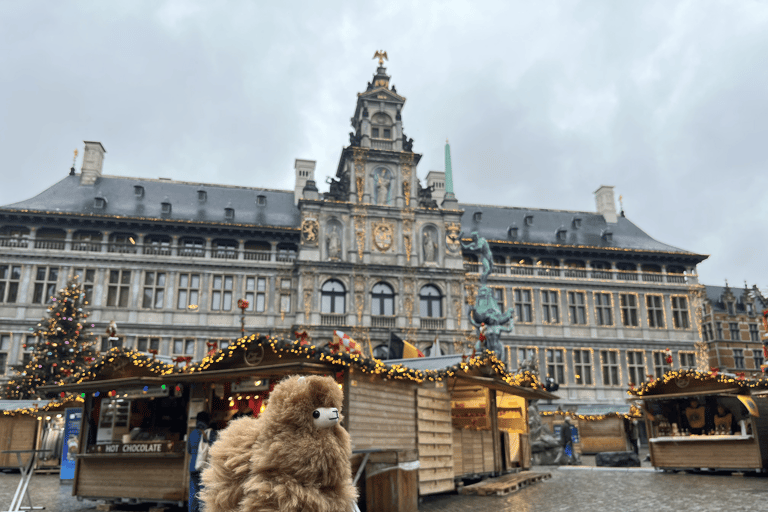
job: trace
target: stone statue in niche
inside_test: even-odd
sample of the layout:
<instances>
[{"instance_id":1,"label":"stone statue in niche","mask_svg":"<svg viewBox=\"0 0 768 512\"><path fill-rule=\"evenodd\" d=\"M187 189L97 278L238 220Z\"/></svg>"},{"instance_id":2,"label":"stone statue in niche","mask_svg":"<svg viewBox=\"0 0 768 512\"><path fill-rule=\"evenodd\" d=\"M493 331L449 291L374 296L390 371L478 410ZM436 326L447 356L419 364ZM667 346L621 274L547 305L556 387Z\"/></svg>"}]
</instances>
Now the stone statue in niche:
<instances>
[{"instance_id":1,"label":"stone statue in niche","mask_svg":"<svg viewBox=\"0 0 768 512\"><path fill-rule=\"evenodd\" d=\"M376 204L381 205L385 205L389 204L389 198L391 179L389 173L386 169L380 169L376 174L374 183L376 188Z\"/></svg>"},{"instance_id":2,"label":"stone statue in niche","mask_svg":"<svg viewBox=\"0 0 768 512\"><path fill-rule=\"evenodd\" d=\"M425 230L423 236L423 254L425 262L435 262L435 258L437 249L437 245L434 239L430 230Z\"/></svg>"},{"instance_id":3,"label":"stone statue in niche","mask_svg":"<svg viewBox=\"0 0 768 512\"><path fill-rule=\"evenodd\" d=\"M333 226L330 232L327 237L327 244L328 258L331 260L340 260L342 251L341 242L341 238L339 233L339 229L337 226Z\"/></svg>"}]
</instances>

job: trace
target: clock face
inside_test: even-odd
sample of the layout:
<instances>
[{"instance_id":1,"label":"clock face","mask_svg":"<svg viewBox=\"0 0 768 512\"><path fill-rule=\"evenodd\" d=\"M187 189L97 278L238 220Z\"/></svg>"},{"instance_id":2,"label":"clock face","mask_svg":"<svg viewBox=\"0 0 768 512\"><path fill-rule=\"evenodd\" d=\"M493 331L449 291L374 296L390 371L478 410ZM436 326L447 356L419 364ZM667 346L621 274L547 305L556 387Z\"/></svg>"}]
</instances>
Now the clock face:
<instances>
[{"instance_id":1,"label":"clock face","mask_svg":"<svg viewBox=\"0 0 768 512\"><path fill-rule=\"evenodd\" d=\"M257 366L263 361L264 357L264 350L263 346L258 346L247 349L245 353L245 361L247 365L252 366Z\"/></svg>"}]
</instances>

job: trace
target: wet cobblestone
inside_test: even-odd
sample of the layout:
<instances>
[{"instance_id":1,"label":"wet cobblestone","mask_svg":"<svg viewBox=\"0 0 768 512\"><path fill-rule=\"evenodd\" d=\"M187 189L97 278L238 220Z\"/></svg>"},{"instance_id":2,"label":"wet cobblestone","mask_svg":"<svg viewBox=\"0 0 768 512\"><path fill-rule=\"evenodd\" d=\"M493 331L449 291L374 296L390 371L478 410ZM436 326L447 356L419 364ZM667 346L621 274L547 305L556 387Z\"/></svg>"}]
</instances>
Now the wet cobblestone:
<instances>
[{"instance_id":1,"label":"wet cobblestone","mask_svg":"<svg viewBox=\"0 0 768 512\"><path fill-rule=\"evenodd\" d=\"M425 497L419 507L419 512L539 512L574 511L601 512L605 511L680 512L690 511L705 512L731 512L768 510L768 476L738 476L727 474L691 474L642 471L610 471L569 468L540 467L533 470L551 472L552 478L534 484L505 497L489 496L462 496L451 494ZM33 505L46 507L45 512L83 512L96 510L96 501L79 501L71 495L71 484L61 484L57 475L35 475L30 492ZM18 473L0 474L0 510L7 510L20 477Z\"/></svg>"},{"instance_id":2,"label":"wet cobblestone","mask_svg":"<svg viewBox=\"0 0 768 512\"><path fill-rule=\"evenodd\" d=\"M718 512L755 511L768 509L768 476L733 476L729 474L695 474L642 471L615 471L564 469L541 467L533 471L549 471L553 478L533 484L507 496L467 496L449 495L425 497L419 508L419 512L518 512L601 511L683 512L687 511L706 512Z\"/></svg>"}]
</instances>

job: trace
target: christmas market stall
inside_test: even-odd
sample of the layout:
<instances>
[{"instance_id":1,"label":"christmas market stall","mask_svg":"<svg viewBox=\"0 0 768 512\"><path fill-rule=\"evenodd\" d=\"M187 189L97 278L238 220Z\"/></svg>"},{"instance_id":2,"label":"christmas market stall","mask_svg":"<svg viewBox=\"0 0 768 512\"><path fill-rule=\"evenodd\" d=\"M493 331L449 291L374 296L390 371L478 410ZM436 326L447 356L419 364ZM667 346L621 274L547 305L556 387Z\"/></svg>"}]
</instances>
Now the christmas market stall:
<instances>
[{"instance_id":1,"label":"christmas market stall","mask_svg":"<svg viewBox=\"0 0 768 512\"><path fill-rule=\"evenodd\" d=\"M179 369L141 353L120 348L113 348L82 373L74 375L69 382L58 386L44 386L43 391L57 395L73 393L82 400L82 419L78 440L67 440L69 451L75 453L76 463L73 484L73 494L81 498L115 501L126 500L182 504L186 499L185 488L188 473L185 469L186 453L184 439L187 432L188 389L174 383L173 375L180 373Z\"/></svg>"},{"instance_id":2,"label":"christmas market stall","mask_svg":"<svg viewBox=\"0 0 768 512\"><path fill-rule=\"evenodd\" d=\"M623 411L610 410L600 411L596 406L580 407L573 411L541 410L542 421L558 439L566 417L571 417L573 424L572 428L574 435L574 451L579 454L595 454L601 452L609 452L626 451L631 449L628 432L631 420L642 417L638 408L628 406Z\"/></svg>"},{"instance_id":3,"label":"christmas market stall","mask_svg":"<svg viewBox=\"0 0 768 512\"><path fill-rule=\"evenodd\" d=\"M669 371L661 378L629 390L630 400L639 400L645 413L651 461L654 467L667 470L706 470L765 471L768 466L768 400L757 395L766 382L749 381L739 376L718 374L717 370L705 373L692 370Z\"/></svg>"}]
</instances>

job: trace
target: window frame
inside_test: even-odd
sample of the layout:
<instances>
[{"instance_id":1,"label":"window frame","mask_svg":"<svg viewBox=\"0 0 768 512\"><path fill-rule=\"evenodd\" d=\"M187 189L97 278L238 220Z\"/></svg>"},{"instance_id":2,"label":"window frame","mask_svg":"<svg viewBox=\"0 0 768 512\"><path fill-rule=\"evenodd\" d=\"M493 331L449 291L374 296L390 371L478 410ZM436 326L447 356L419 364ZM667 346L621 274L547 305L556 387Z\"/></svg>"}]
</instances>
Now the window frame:
<instances>
[{"instance_id":1,"label":"window frame","mask_svg":"<svg viewBox=\"0 0 768 512\"><path fill-rule=\"evenodd\" d=\"M666 329L664 294L645 294L648 327L652 329ZM652 300L656 299L659 299L659 304L651 304Z\"/></svg>"},{"instance_id":2,"label":"window frame","mask_svg":"<svg viewBox=\"0 0 768 512\"><path fill-rule=\"evenodd\" d=\"M572 354L574 373L574 384L581 386L594 386L595 382L593 368L593 350L588 348L577 348L572 350ZM586 355L588 360L584 361L584 355Z\"/></svg>"},{"instance_id":3,"label":"window frame","mask_svg":"<svg viewBox=\"0 0 768 512\"><path fill-rule=\"evenodd\" d=\"M19 290L23 265L15 265L11 263L0 265L0 303L12 304L17 302L19 298ZM18 273L18 277L14 278L14 273L15 269Z\"/></svg>"},{"instance_id":4,"label":"window frame","mask_svg":"<svg viewBox=\"0 0 768 512\"><path fill-rule=\"evenodd\" d=\"M696 352L690 351L678 350L678 356L679 366L682 370L684 368L691 369L697 369L696 358ZM694 364L686 364L690 362Z\"/></svg>"},{"instance_id":5,"label":"window frame","mask_svg":"<svg viewBox=\"0 0 768 512\"><path fill-rule=\"evenodd\" d=\"M687 296L683 295L671 295L671 304L673 320L673 328L686 330L690 328L691 324ZM682 307L680 304L682 301Z\"/></svg>"},{"instance_id":6,"label":"window frame","mask_svg":"<svg viewBox=\"0 0 768 512\"><path fill-rule=\"evenodd\" d=\"M197 339L193 337L175 337L171 339L169 350L172 356L191 356L195 357ZM182 343L183 352L177 352L176 347L177 342ZM187 349L191 346L191 351Z\"/></svg>"},{"instance_id":7,"label":"window frame","mask_svg":"<svg viewBox=\"0 0 768 512\"><path fill-rule=\"evenodd\" d=\"M428 283L421 287L419 293L419 310L420 318L443 318L443 307L442 309L443 296L442 292L438 286ZM426 294L424 291L431 288L436 291L438 295ZM438 307L438 313L436 316L433 310L436 303ZM426 314L424 314L425 308L426 304Z\"/></svg>"},{"instance_id":8,"label":"window frame","mask_svg":"<svg viewBox=\"0 0 768 512\"><path fill-rule=\"evenodd\" d=\"M142 309L156 310L165 308L165 297L166 281L167 275L165 271L148 270L144 272L144 278L142 288ZM151 274L152 283L148 283ZM148 297L150 305L146 305ZM157 282L162 280L162 284ZM149 296L146 294L149 290Z\"/></svg>"},{"instance_id":9,"label":"window frame","mask_svg":"<svg viewBox=\"0 0 768 512\"><path fill-rule=\"evenodd\" d=\"M523 324L531 324L535 322L534 299L533 289L529 287L513 287L513 296L516 318L516 323Z\"/></svg>"},{"instance_id":10,"label":"window frame","mask_svg":"<svg viewBox=\"0 0 768 512\"><path fill-rule=\"evenodd\" d=\"M59 279L60 267L56 266L42 265L36 265L35 270L33 296L32 303L45 305L51 303L51 297L56 295ZM40 279L40 269L45 269L43 279ZM55 277L51 277L51 271L55 271Z\"/></svg>"},{"instance_id":11,"label":"window frame","mask_svg":"<svg viewBox=\"0 0 768 512\"><path fill-rule=\"evenodd\" d=\"M619 292L619 307L621 314L622 327L635 328L640 328L639 299L639 294L628 292ZM629 304L629 298L634 299L634 304ZM633 319L635 323L631 323Z\"/></svg>"},{"instance_id":12,"label":"window frame","mask_svg":"<svg viewBox=\"0 0 768 512\"><path fill-rule=\"evenodd\" d=\"M383 281L378 281L371 289L371 315L376 316L386 316L390 317L395 315L395 297L394 288L389 284ZM382 292L381 289L389 290L389 292ZM391 310L391 314L387 314L387 310ZM386 309L388 305L390 309Z\"/></svg>"},{"instance_id":13,"label":"window frame","mask_svg":"<svg viewBox=\"0 0 768 512\"><path fill-rule=\"evenodd\" d=\"M739 322L729 322L729 332L731 341L742 341L740 334Z\"/></svg>"},{"instance_id":14,"label":"window frame","mask_svg":"<svg viewBox=\"0 0 768 512\"><path fill-rule=\"evenodd\" d=\"M568 306L570 325L583 326L589 326L589 317L587 309L587 293L583 290L567 290L567 296ZM578 322L574 319L579 312L583 317L583 322ZM581 297L583 301L581 304L571 300L577 297Z\"/></svg>"},{"instance_id":15,"label":"window frame","mask_svg":"<svg viewBox=\"0 0 768 512\"><path fill-rule=\"evenodd\" d=\"M662 350L653 350L652 353L652 358L654 375L656 379L663 378L664 374L668 371L672 370L672 365L666 362L666 352Z\"/></svg>"},{"instance_id":16,"label":"window frame","mask_svg":"<svg viewBox=\"0 0 768 512\"><path fill-rule=\"evenodd\" d=\"M755 342L760 342L759 325L756 323L748 323L749 329L750 341Z\"/></svg>"},{"instance_id":17,"label":"window frame","mask_svg":"<svg viewBox=\"0 0 768 512\"><path fill-rule=\"evenodd\" d=\"M745 369L745 365L744 348L732 348L732 354L734 362L734 368L740 370Z\"/></svg>"},{"instance_id":18,"label":"window frame","mask_svg":"<svg viewBox=\"0 0 768 512\"><path fill-rule=\"evenodd\" d=\"M233 301L235 286L236 274L216 273L218 274L211 274L210 285L210 291L209 295L210 299L209 310L213 312L227 312L232 311L234 306ZM221 284L216 284L218 278ZM229 287L227 284L229 279Z\"/></svg>"},{"instance_id":19,"label":"window frame","mask_svg":"<svg viewBox=\"0 0 768 512\"><path fill-rule=\"evenodd\" d=\"M594 291L593 296L596 324L597 326L608 327L613 327L614 323L612 301L612 293L603 291ZM607 299L607 304L602 303Z\"/></svg>"},{"instance_id":20,"label":"window frame","mask_svg":"<svg viewBox=\"0 0 768 512\"><path fill-rule=\"evenodd\" d=\"M133 271L129 269L108 269L107 282L107 295L105 305L107 307L125 308L130 307L131 299L131 292L133 275ZM115 282L112 281L113 275L118 275Z\"/></svg>"},{"instance_id":21,"label":"window frame","mask_svg":"<svg viewBox=\"0 0 768 512\"><path fill-rule=\"evenodd\" d=\"M620 387L622 382L622 376L620 358L620 354L618 349L600 349L600 355L602 379L603 386L614 387Z\"/></svg>"},{"instance_id":22,"label":"window frame","mask_svg":"<svg viewBox=\"0 0 768 512\"><path fill-rule=\"evenodd\" d=\"M538 368L539 362L539 347L535 346L527 345L525 346L519 345L515 347L515 354L517 362L517 368L519 369L521 364L531 356L535 358L536 364Z\"/></svg>"},{"instance_id":23,"label":"window frame","mask_svg":"<svg viewBox=\"0 0 768 512\"><path fill-rule=\"evenodd\" d=\"M545 350L545 362L547 366L547 378L553 378L555 383L562 385L567 385L566 356L566 349L559 347L547 347ZM554 356L556 353L561 356L560 362L556 361ZM559 375L552 375L552 369L557 374L559 370Z\"/></svg>"},{"instance_id":24,"label":"window frame","mask_svg":"<svg viewBox=\"0 0 768 512\"><path fill-rule=\"evenodd\" d=\"M201 273L185 272L178 273L178 285L176 289L176 310L197 311L200 307L200 291L202 283L202 279L203 275ZM195 278L197 279L197 286L192 286ZM187 285L181 283L185 277L187 281ZM185 305L181 307L183 293ZM196 299L193 304L192 300L193 293Z\"/></svg>"},{"instance_id":25,"label":"window frame","mask_svg":"<svg viewBox=\"0 0 768 512\"><path fill-rule=\"evenodd\" d=\"M542 323L546 325L560 325L561 323L559 298L560 294L560 290L556 289L540 289L540 297L542 309ZM550 301L554 294L554 302Z\"/></svg>"},{"instance_id":26,"label":"window frame","mask_svg":"<svg viewBox=\"0 0 768 512\"><path fill-rule=\"evenodd\" d=\"M346 287L343 282L337 279L327 279L321 287L321 314L346 314ZM327 289L326 288L334 285L336 282L341 288L341 290ZM340 311L336 311L339 299L341 304ZM326 309L326 304L331 307L327 308Z\"/></svg>"},{"instance_id":27,"label":"window frame","mask_svg":"<svg viewBox=\"0 0 768 512\"><path fill-rule=\"evenodd\" d=\"M631 385L637 386L645 382L648 370L646 364L645 355L645 351L637 349L628 349L626 352L626 357L628 373L628 384ZM633 374L639 371L640 372L639 379L636 383L633 379ZM639 356L641 361L634 360L636 357L630 358L630 355ZM634 359L631 362L630 359Z\"/></svg>"}]
</instances>

